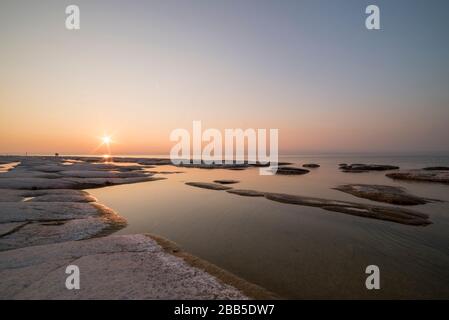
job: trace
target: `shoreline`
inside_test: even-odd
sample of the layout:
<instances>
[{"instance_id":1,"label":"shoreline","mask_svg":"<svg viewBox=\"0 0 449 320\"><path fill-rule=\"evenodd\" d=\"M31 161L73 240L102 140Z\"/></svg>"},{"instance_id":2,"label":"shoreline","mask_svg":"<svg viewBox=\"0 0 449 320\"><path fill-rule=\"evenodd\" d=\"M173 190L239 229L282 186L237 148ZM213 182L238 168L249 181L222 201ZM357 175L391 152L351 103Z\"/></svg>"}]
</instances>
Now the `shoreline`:
<instances>
[{"instance_id":1,"label":"shoreline","mask_svg":"<svg viewBox=\"0 0 449 320\"><path fill-rule=\"evenodd\" d=\"M221 268L216 265L182 250L175 242L159 236L151 234L145 234L154 240L168 253L177 257L181 258L193 267L198 268L217 278L224 283L238 289L251 299L262 300L274 300L281 299L280 296L258 285L252 283L226 270Z\"/></svg>"},{"instance_id":2,"label":"shoreline","mask_svg":"<svg viewBox=\"0 0 449 320\"><path fill-rule=\"evenodd\" d=\"M0 299L11 299L27 297L34 299L111 298L123 298L112 287L102 293L89 293L83 294L83 290L67 295L63 279L57 274L58 282L45 282L33 291L32 288L43 279L20 269L24 265L43 270L42 278L46 276L45 264L56 264L61 269L65 263L65 252L59 250L63 248L73 251L75 256L85 247L94 246L88 250L96 250L102 246L114 246L115 242L122 242L131 247L123 252L120 248L110 255L124 255L115 262L118 268L101 262L93 262L85 268L114 269L114 277L126 282L139 293L125 297L129 299L158 298L161 291L165 298L190 299L212 298L223 299L278 299L278 296L219 267L181 250L179 246L167 239L151 234L113 236L114 232L126 226L126 220L112 209L98 202L88 191L80 190L87 186L96 188L113 185L152 181L162 179L132 166L85 162L81 164L77 162L65 166L61 163L72 158L36 157L28 157L24 159L17 159L20 163L0 176L0 188L4 191L0 200L1 221L0 250ZM162 277L180 277L176 281L159 284L155 277L142 282L138 278L146 275L122 272L119 266L131 266L134 271L139 262L134 261L136 255L152 262L156 260L160 262L155 272L160 272ZM35 251L54 252L55 256L49 256L48 261L41 261L35 255ZM188 290L184 292L185 288L179 288L179 281L185 281L190 283ZM82 255L75 260L89 259L92 254ZM148 265L144 265L137 268L144 272ZM169 274L165 273L165 268L173 268ZM147 287L154 287L153 292L147 292ZM142 244L145 248L143 254L139 249ZM173 297L170 296L170 285L173 289ZM166 259L173 260L170 264L165 263ZM103 245L103 240L110 242Z\"/></svg>"},{"instance_id":3,"label":"shoreline","mask_svg":"<svg viewBox=\"0 0 449 320\"><path fill-rule=\"evenodd\" d=\"M103 162L101 157L90 158L74 157L0 157L0 163L20 162L17 166L0 174L0 267L0 299L24 298L69 299L79 298L136 299L280 299L282 292L275 294L260 286L251 283L211 263L182 250L172 241L140 229L133 235L113 235L114 232L126 226L126 220L115 211L99 202L85 187L91 189L117 185L143 182L160 181L165 171L151 171L155 166L168 165L168 159L156 158L138 158L129 163L131 158L117 158L115 162ZM28 276L28 270L21 274L13 271L22 265L40 269L42 261L36 267L33 260L34 250L59 250L59 245L72 251L78 260L91 262L83 267L110 272L114 281L127 281L108 288L98 295L94 292L78 295L65 295L67 290L43 296L27 296L23 293L8 294L6 289L16 286L8 281L11 275L26 288L35 286L35 279L21 279ZM182 183L194 187L246 197L257 197L294 206L317 207L327 211L373 219L417 225L430 223L429 216L398 206L394 207L377 204L358 203L351 200L337 200L308 197L287 193L278 193L239 189L239 179L228 185L229 180L216 180L209 182L193 182L186 181ZM387 185L370 185L358 184L344 185L360 197L376 202L388 202L394 195L394 203L417 198L401 189L393 189ZM141 287L151 287L160 280L156 278L149 280L141 273L165 270L173 265L177 267L159 276L179 277L160 284L160 288L150 294ZM148 257L154 254L160 258L158 268L149 270L150 266L139 264L139 258L147 261ZM418 170L427 176L447 172L446 167L431 167ZM59 258L51 256L48 263L57 265L60 274L65 275L59 260L64 261L64 252L59 252ZM139 290L138 294L131 290L128 296L122 296L115 290L124 286ZM205 295L193 275L198 273L207 284ZM180 293L179 281L187 281L193 291ZM18 265L7 265L15 251L23 254L15 258ZM159 290L166 295L166 287L173 285L173 296L155 294ZM137 272L122 273L120 269L122 264ZM102 247L115 247L113 252L104 253ZM109 255L125 257L109 262ZM57 278L57 284L64 287L64 279ZM42 289L49 290L52 285L44 283ZM164 263L164 258L173 262L171 266ZM100 262L91 260L93 256L99 257ZM351 177L357 173L340 173ZM136 248L146 247L143 253ZM336 165L334 171L342 172ZM236 170L231 167L218 169ZM318 171L311 171L309 175L314 175ZM379 165L369 165L377 169ZM126 206L118 209L126 211ZM156 263L149 259L148 264ZM438 199L426 199L434 202ZM140 282L140 286L131 284ZM85 247L93 246L88 251ZM112 278L105 278L104 283ZM123 245L126 249L119 249Z\"/></svg>"}]
</instances>

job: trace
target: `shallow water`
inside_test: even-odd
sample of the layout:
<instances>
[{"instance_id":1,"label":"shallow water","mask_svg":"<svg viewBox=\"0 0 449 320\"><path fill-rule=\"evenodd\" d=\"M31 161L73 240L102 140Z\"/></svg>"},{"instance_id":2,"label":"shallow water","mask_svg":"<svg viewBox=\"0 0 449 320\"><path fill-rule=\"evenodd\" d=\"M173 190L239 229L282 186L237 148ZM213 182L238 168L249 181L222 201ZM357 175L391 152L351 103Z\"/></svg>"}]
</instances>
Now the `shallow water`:
<instances>
[{"instance_id":1,"label":"shallow water","mask_svg":"<svg viewBox=\"0 0 449 320\"><path fill-rule=\"evenodd\" d=\"M187 251L287 298L449 298L449 185L427 183L401 182L385 177L385 172L356 173L343 173L338 170L338 163L369 163L398 165L403 169L439 165L449 165L449 157L358 157L310 156L306 157L285 157L281 160L301 165L305 163L319 163L321 167L301 176L260 176L257 167L241 171L176 168L172 166L161 166L148 170L161 171L184 171L179 174L164 174L165 180L87 190L128 220L128 226L116 234L149 233L159 235L175 242ZM327 211L317 208L278 203L262 198L243 197L222 191L207 190L184 185L188 181L211 182L216 179L233 179L242 181L233 188L277 192L364 203L380 204L331 189L337 185L351 183L385 184L405 187L411 194L448 201L408 207L429 214L433 224L425 227L410 226ZM379 266L381 275L381 289L368 291L365 287L365 268L372 264Z\"/></svg>"}]
</instances>

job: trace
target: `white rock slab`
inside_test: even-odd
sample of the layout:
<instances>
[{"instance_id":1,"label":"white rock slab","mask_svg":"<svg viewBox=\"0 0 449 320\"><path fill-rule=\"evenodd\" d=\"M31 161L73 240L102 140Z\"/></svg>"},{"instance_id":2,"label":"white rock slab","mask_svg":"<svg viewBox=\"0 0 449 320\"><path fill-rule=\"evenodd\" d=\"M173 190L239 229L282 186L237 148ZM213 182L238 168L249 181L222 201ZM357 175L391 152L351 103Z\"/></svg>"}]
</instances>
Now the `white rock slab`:
<instances>
[{"instance_id":1,"label":"white rock slab","mask_svg":"<svg viewBox=\"0 0 449 320\"><path fill-rule=\"evenodd\" d=\"M87 240L31 247L0 252L0 299L247 299L248 297L235 288L222 282L207 272L192 266L182 259L168 253L154 240L144 235L129 235L125 236L112 236ZM80 272L80 290L68 290L65 286L66 277L65 270L68 264L79 266Z\"/></svg>"}]
</instances>

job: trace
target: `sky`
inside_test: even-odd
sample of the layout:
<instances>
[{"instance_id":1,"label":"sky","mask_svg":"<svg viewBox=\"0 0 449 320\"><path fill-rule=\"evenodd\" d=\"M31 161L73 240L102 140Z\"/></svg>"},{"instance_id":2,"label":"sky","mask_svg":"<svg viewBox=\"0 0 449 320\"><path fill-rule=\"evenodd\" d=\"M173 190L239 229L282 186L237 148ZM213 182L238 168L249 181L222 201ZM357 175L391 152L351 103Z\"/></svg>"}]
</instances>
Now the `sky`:
<instances>
[{"instance_id":1,"label":"sky","mask_svg":"<svg viewBox=\"0 0 449 320\"><path fill-rule=\"evenodd\" d=\"M399 0L389 1L365 0L181 0L141 1L94 0L48 1L0 0L0 153L79 154L104 154L98 138L107 133L113 137L112 152L116 154L167 154L174 143L169 140L170 131L179 128L191 129L193 120L201 120L204 128L254 128L279 129L279 149L282 154L364 152L449 153L449 21L449 1ZM74 31L65 29L65 7L72 4L78 5L81 13L81 29ZM367 30L365 9L370 3L380 7L381 30Z\"/></svg>"}]
</instances>

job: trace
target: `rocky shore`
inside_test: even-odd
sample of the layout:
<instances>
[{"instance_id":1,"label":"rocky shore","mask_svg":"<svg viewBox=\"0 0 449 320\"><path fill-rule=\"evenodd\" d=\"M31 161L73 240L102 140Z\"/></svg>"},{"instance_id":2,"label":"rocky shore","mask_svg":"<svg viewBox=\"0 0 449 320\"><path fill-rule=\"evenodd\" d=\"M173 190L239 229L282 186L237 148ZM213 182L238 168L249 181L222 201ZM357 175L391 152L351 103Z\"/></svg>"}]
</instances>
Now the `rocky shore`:
<instances>
[{"instance_id":1,"label":"rocky shore","mask_svg":"<svg viewBox=\"0 0 449 320\"><path fill-rule=\"evenodd\" d=\"M111 209L100 203L84 189L143 182L156 182L167 178L161 176L183 172L173 171L150 170L158 166L171 164L170 159L140 158L116 158L110 164L100 157L0 157L0 299L248 299L252 298L271 299L277 296L181 250L173 243L153 235L142 234L114 236L110 234L126 226L126 220ZM328 212L355 216L414 226L425 226L432 223L428 215L402 206L423 204L439 200L419 197L409 193L405 189L393 186L368 184L349 184L336 186L335 189L359 198L390 204L390 206L320 198L292 194L235 188L241 181L227 178L219 179L209 181L182 181L187 185L216 192L226 192L233 196L253 197L286 204L321 208ZM431 167L415 170L401 170L397 167L388 165L340 164L340 170L344 172L362 172L396 170L385 175L394 179L444 183L448 183L449 168L445 167ZM276 175L287 175L289 179L299 179L298 175L308 174L313 175L319 164L307 163L300 168L281 162ZM65 286L65 269L70 263L80 267L82 278L82 290L67 290ZM206 169L245 170L261 165L247 164L207 165L203 163L196 165L184 165L178 167Z\"/></svg>"},{"instance_id":2,"label":"rocky shore","mask_svg":"<svg viewBox=\"0 0 449 320\"><path fill-rule=\"evenodd\" d=\"M202 260L185 253L166 240L148 235L111 236L110 234L126 225L126 221L112 210L101 204L87 192L78 189L83 189L164 179L144 170L148 166L167 163L162 159L140 160L141 164L126 164L126 159L112 163L100 162L101 158L17 157L1 157L2 164L15 163L15 167L0 174L0 299L226 299L275 298L272 294ZM73 263L79 267L82 279L82 290L68 290L65 286L65 267Z\"/></svg>"},{"instance_id":3,"label":"rocky shore","mask_svg":"<svg viewBox=\"0 0 449 320\"><path fill-rule=\"evenodd\" d=\"M38 246L29 246L19 249L0 252L0 299L247 299L251 298L272 299L277 297L268 292L206 262L181 251L167 241L153 236L139 234L133 235L99 237L88 240L63 242ZM67 276L65 270L68 265L77 265L80 270L80 290L67 290L64 284Z\"/></svg>"}]
</instances>

